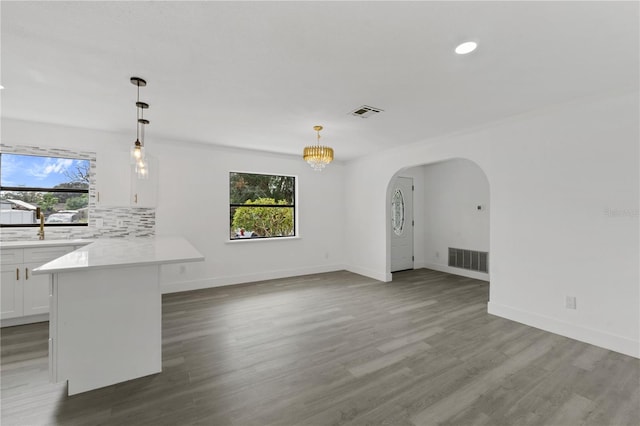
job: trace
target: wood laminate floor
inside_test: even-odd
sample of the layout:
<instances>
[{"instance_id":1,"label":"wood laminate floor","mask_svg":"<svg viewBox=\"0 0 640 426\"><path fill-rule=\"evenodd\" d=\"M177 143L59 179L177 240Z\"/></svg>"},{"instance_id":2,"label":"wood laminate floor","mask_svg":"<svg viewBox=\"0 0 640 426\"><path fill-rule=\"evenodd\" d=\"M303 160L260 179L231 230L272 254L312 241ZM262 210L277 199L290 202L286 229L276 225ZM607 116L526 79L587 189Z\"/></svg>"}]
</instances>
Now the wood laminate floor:
<instances>
[{"instance_id":1,"label":"wood laminate floor","mask_svg":"<svg viewBox=\"0 0 640 426\"><path fill-rule=\"evenodd\" d=\"M344 271L166 295L163 299L163 373L70 397L65 396L65 386L48 384L47 361L48 323L1 329L1 390L2 426L17 425L338 425L342 424L427 425L640 425L640 360L539 330L487 314L488 283L424 269L394 274L393 283L383 283Z\"/></svg>"}]
</instances>

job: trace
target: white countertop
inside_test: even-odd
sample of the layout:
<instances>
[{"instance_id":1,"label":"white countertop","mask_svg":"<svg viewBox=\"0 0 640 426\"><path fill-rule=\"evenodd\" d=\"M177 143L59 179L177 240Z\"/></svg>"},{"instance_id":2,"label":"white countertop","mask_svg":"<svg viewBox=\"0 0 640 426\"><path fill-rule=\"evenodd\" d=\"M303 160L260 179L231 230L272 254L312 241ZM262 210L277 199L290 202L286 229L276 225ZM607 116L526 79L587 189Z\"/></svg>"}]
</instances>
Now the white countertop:
<instances>
[{"instance_id":1,"label":"white countertop","mask_svg":"<svg viewBox=\"0 0 640 426\"><path fill-rule=\"evenodd\" d=\"M43 247L58 246L67 246L86 245L96 240L90 239L59 239L57 240L41 240L19 241L12 241L4 242L0 243L0 249L10 248L14 249L25 248Z\"/></svg>"},{"instance_id":2,"label":"white countertop","mask_svg":"<svg viewBox=\"0 0 640 426\"><path fill-rule=\"evenodd\" d=\"M181 237L156 237L154 238L120 239L101 239L65 255L33 270L33 274L40 274L75 271L94 269L173 263L204 261L204 256L199 252L185 239Z\"/></svg>"}]
</instances>

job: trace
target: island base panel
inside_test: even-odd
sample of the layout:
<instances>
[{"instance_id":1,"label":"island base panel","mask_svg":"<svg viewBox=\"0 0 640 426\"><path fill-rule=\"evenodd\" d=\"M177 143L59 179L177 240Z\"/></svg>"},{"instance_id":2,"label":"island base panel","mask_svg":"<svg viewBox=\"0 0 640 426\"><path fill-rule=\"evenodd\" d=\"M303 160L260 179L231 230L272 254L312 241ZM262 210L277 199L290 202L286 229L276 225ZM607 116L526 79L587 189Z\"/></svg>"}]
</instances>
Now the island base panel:
<instances>
[{"instance_id":1,"label":"island base panel","mask_svg":"<svg viewBox=\"0 0 640 426\"><path fill-rule=\"evenodd\" d=\"M71 395L160 372L162 368L161 343L161 295L159 283L159 265L96 269L87 271L61 272L53 275L52 303L51 334L52 339L51 376L57 382L68 380L68 394Z\"/></svg>"}]
</instances>

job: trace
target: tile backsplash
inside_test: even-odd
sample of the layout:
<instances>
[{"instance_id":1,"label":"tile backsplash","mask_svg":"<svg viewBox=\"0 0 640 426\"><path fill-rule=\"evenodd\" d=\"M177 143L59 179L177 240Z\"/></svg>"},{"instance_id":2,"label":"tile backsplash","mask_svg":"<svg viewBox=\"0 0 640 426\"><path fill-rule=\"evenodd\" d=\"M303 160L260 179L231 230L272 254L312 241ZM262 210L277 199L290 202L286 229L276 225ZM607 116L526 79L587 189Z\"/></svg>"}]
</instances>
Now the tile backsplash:
<instances>
[{"instance_id":1,"label":"tile backsplash","mask_svg":"<svg viewBox=\"0 0 640 426\"><path fill-rule=\"evenodd\" d=\"M89 226L59 227L45 226L46 239L69 239L86 238L90 239L103 238L123 238L146 237L155 235L155 208L123 207L97 207L96 202L96 181L95 177L96 165L96 152L57 148L45 148L34 146L27 146L9 145L2 143L0 147L0 152L6 152L29 155L56 156L70 158L90 159L89 208ZM26 228L0 228L0 241L13 241L36 240L38 229L32 227Z\"/></svg>"},{"instance_id":2,"label":"tile backsplash","mask_svg":"<svg viewBox=\"0 0 640 426\"><path fill-rule=\"evenodd\" d=\"M46 239L73 239L84 238L88 239L107 238L130 238L155 236L155 208L110 207L109 208L97 208L89 213L89 226L67 227L57 227L45 226ZM0 228L0 241L15 241L36 240L38 228ZM98 228L95 224L102 218L102 227Z\"/></svg>"}]
</instances>

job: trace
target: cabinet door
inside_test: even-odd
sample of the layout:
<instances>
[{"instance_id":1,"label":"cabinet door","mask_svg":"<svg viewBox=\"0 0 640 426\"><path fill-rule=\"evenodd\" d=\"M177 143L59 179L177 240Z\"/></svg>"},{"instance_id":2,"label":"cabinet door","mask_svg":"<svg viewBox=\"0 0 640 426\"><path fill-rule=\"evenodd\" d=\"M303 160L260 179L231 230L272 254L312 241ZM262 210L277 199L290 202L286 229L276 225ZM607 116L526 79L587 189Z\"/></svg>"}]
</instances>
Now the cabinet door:
<instances>
[{"instance_id":1,"label":"cabinet door","mask_svg":"<svg viewBox=\"0 0 640 426\"><path fill-rule=\"evenodd\" d=\"M131 197L130 201L132 207L155 207L157 203L158 170L158 161L153 157L147 156L147 160L149 167L149 176L145 179L139 179L135 172L135 167L132 165L131 172Z\"/></svg>"},{"instance_id":2,"label":"cabinet door","mask_svg":"<svg viewBox=\"0 0 640 426\"><path fill-rule=\"evenodd\" d=\"M0 272L0 318L5 319L23 316L23 285L24 273L20 264L2 265Z\"/></svg>"},{"instance_id":3,"label":"cabinet door","mask_svg":"<svg viewBox=\"0 0 640 426\"><path fill-rule=\"evenodd\" d=\"M99 207L118 206L129 206L130 182L130 167L129 153L124 151L105 151L98 156L96 160L96 203Z\"/></svg>"},{"instance_id":4,"label":"cabinet door","mask_svg":"<svg viewBox=\"0 0 640 426\"><path fill-rule=\"evenodd\" d=\"M33 275L32 270L42 265L41 263L28 263L23 266L24 278L23 282L24 296L24 309L23 316L32 315L45 313L49 313L49 288L50 274L40 275Z\"/></svg>"},{"instance_id":5,"label":"cabinet door","mask_svg":"<svg viewBox=\"0 0 640 426\"><path fill-rule=\"evenodd\" d=\"M73 251L73 246L53 246L51 247L24 248L24 264L22 265L21 276L23 292L23 316L49 313L49 286L50 274L34 275L32 270L48 262Z\"/></svg>"}]
</instances>

